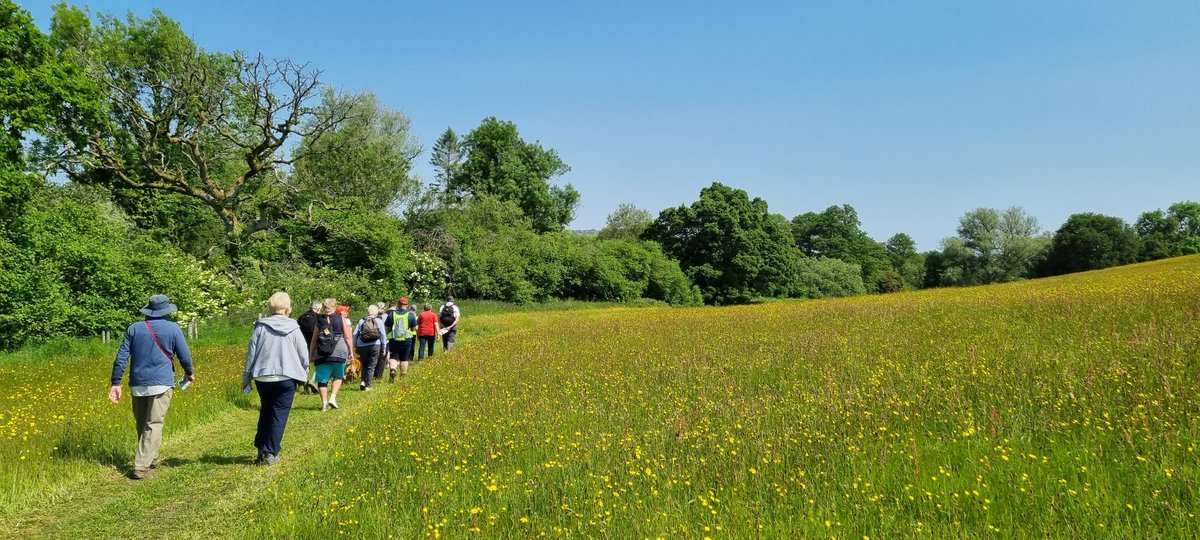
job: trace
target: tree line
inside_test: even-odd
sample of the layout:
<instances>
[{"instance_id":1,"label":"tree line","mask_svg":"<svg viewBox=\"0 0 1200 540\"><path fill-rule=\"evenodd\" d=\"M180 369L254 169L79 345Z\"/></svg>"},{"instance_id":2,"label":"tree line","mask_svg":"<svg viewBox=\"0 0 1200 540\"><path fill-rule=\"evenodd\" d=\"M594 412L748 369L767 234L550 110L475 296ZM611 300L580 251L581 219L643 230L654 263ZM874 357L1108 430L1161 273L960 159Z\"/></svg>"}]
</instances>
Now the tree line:
<instances>
[{"instance_id":1,"label":"tree line","mask_svg":"<svg viewBox=\"0 0 1200 540\"><path fill-rule=\"evenodd\" d=\"M850 205L834 205L821 212L808 212L791 218L769 212L766 200L750 198L746 192L716 183L700 191L699 201L663 211L656 218L627 206L611 214L607 230L629 230L661 244L668 255L680 261L686 275L700 287L705 303L741 303L761 297L816 297L889 292L934 287L990 284L1085 271L1200 252L1200 202L1173 203L1165 210L1144 211L1132 226L1118 217L1089 213L1072 214L1055 232L1043 231L1036 218L1016 206L1003 210L980 207L961 216L956 236L943 239L938 250L919 253L911 236L900 232L880 243L863 232L856 210Z\"/></svg>"},{"instance_id":2,"label":"tree line","mask_svg":"<svg viewBox=\"0 0 1200 540\"><path fill-rule=\"evenodd\" d=\"M428 152L436 175L426 184L412 170L426 150L411 133L408 118L367 92L349 92L324 84L317 66L234 51L209 51L196 44L176 22L157 10L145 18L92 13L66 4L55 6L49 32L42 32L13 0L0 2L0 211L0 296L10 308L0 315L0 348L122 328L150 293L167 293L180 306L182 319L205 317L248 305L280 289L297 298L336 297L358 302L401 296L431 299L446 294L526 303L554 298L615 301L646 299L680 305L743 302L762 297L821 297L1003 281L1195 252L1200 245L1196 204L1182 203L1144 214L1133 229L1103 216L1075 216L1052 236L1018 209L973 211L940 251L921 254L906 234L878 243L863 232L854 209L847 204L786 219L738 189L714 183L692 204L653 213L626 204L618 208L596 236L568 232L580 195L560 178L571 170L553 149L524 139L513 122L490 117L462 135L448 127Z\"/></svg>"}]
</instances>

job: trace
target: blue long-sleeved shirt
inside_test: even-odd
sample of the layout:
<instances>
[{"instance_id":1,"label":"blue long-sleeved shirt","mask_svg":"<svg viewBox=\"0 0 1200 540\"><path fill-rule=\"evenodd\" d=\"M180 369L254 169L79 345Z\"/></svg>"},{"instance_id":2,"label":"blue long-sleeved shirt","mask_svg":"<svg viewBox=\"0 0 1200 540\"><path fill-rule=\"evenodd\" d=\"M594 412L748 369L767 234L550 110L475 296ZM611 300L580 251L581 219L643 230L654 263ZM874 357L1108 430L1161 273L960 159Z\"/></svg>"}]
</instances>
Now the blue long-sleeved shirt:
<instances>
[{"instance_id":1,"label":"blue long-sleeved shirt","mask_svg":"<svg viewBox=\"0 0 1200 540\"><path fill-rule=\"evenodd\" d=\"M171 386L175 384L173 363L155 343L144 321L131 324L118 351L112 368L111 385L116 386L120 385L128 364L130 376L129 380L130 386L153 386L162 385ZM193 374L192 358L181 328L175 323L162 318L149 318L148 320L163 347L174 355L184 369L185 374Z\"/></svg>"}]
</instances>

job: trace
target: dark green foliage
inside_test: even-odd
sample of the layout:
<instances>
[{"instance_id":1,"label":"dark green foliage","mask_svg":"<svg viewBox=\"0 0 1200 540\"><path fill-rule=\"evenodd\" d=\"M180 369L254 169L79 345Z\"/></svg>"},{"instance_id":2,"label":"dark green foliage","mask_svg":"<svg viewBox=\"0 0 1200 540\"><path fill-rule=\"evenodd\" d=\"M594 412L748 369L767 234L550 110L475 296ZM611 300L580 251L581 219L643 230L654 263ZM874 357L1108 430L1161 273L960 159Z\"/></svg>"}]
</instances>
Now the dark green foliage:
<instances>
[{"instance_id":1,"label":"dark green foliage","mask_svg":"<svg viewBox=\"0 0 1200 540\"><path fill-rule=\"evenodd\" d=\"M659 242L667 254L679 261L684 271L700 289L706 303L721 304L747 302L759 296L782 296L788 293L793 270L792 236L783 219L769 213L766 201L759 198L751 200L745 191L715 183L701 190L700 199L691 205L665 209L644 234L645 238Z\"/></svg>"},{"instance_id":2,"label":"dark green foliage","mask_svg":"<svg viewBox=\"0 0 1200 540\"><path fill-rule=\"evenodd\" d=\"M542 233L560 230L572 220L579 198L578 192L569 184L564 187L552 186L550 181L570 170L553 149L544 149L539 143L529 143L520 138L515 124L489 117L462 139L462 148L466 153L465 161L454 170L448 186L449 191L461 197L476 197L491 196L516 203L531 222L535 232Z\"/></svg>"},{"instance_id":3,"label":"dark green foliage","mask_svg":"<svg viewBox=\"0 0 1200 540\"><path fill-rule=\"evenodd\" d=\"M96 121L101 113L98 91L94 84L72 65L59 59L46 36L35 26L29 13L10 0L0 0L0 228L19 215L25 202L34 196L41 182L29 174L24 153L28 151L26 137L31 133L40 133L56 123L84 123ZM69 140L75 144L81 144L81 138L75 137Z\"/></svg>"},{"instance_id":4,"label":"dark green foliage","mask_svg":"<svg viewBox=\"0 0 1200 540\"><path fill-rule=\"evenodd\" d=\"M887 288L880 282L879 292L891 292L896 290L920 288L924 285L926 268L924 255L917 252L915 243L911 237L904 233L898 233L892 237L884 244L891 264L891 271L884 274L895 274L886 278L888 284ZM895 284L893 277L898 278L902 289L894 289Z\"/></svg>"},{"instance_id":5,"label":"dark green foliage","mask_svg":"<svg viewBox=\"0 0 1200 540\"><path fill-rule=\"evenodd\" d=\"M453 129L448 127L435 143L432 149L430 162L435 168L435 177L436 185L440 187L442 191L448 192L451 188L451 182L459 173L464 157L463 143Z\"/></svg>"},{"instance_id":6,"label":"dark green foliage","mask_svg":"<svg viewBox=\"0 0 1200 540\"><path fill-rule=\"evenodd\" d=\"M1040 269L1042 275L1057 275L1104 268L1136 262L1141 248L1139 238L1135 231L1120 218L1093 213L1072 214L1063 226L1055 233L1051 247Z\"/></svg>"},{"instance_id":7,"label":"dark green foliage","mask_svg":"<svg viewBox=\"0 0 1200 540\"><path fill-rule=\"evenodd\" d=\"M668 258L657 243L633 239L605 240L562 232L537 235L528 219L514 201L506 201L494 196L483 196L426 212L410 220L417 249L446 263L453 291L466 297L501 300L520 303L553 299L601 300L626 302L647 298L685 305L698 303L698 294L676 263Z\"/></svg>"},{"instance_id":8,"label":"dark green foliage","mask_svg":"<svg viewBox=\"0 0 1200 540\"><path fill-rule=\"evenodd\" d=\"M875 291L881 274L893 268L884 245L870 238L860 227L860 222L854 208L848 204L841 206L831 206L821 213L810 212L793 218L791 225L797 248L806 256L832 258L859 265L861 269L863 281L871 291Z\"/></svg>"},{"instance_id":9,"label":"dark green foliage","mask_svg":"<svg viewBox=\"0 0 1200 540\"><path fill-rule=\"evenodd\" d=\"M1153 260L1195 253L1200 253L1200 203L1189 201L1172 204L1166 212L1159 210L1145 212L1137 220L1135 228L1142 242L1140 260Z\"/></svg>"},{"instance_id":10,"label":"dark green foliage","mask_svg":"<svg viewBox=\"0 0 1200 540\"><path fill-rule=\"evenodd\" d=\"M552 233L538 236L530 231L510 230L473 244L465 256L468 272L467 293L472 297L503 300L517 303L548 300L554 298L601 301L630 301L642 298L662 300L673 304L690 305L700 303L699 293L675 263L665 256L658 245L652 242L632 240L601 240L564 233Z\"/></svg>"}]
</instances>

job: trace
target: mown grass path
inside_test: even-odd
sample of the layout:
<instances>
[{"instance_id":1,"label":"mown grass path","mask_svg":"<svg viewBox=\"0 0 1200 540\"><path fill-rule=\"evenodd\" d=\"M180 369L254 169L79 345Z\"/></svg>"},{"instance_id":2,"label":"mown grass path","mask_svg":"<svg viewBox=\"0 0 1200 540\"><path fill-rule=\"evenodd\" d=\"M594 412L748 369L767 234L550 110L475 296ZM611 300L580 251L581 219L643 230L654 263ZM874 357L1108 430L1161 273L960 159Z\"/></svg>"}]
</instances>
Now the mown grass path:
<instances>
[{"instance_id":1,"label":"mown grass path","mask_svg":"<svg viewBox=\"0 0 1200 540\"><path fill-rule=\"evenodd\" d=\"M401 379L393 388L364 394L352 388L339 393L340 410L319 412L319 397L298 395L284 438L284 462L274 467L254 466L252 445L258 413L254 407L237 408L209 422L165 439L162 454L164 463L152 478L134 482L126 477L127 467L97 464L95 474L67 488L65 494L36 511L4 516L1 527L22 537L45 538L205 538L238 536L246 505L282 475L305 474L305 463L329 451L337 442L327 436L360 412L364 405L389 393L401 391L407 382Z\"/></svg>"}]
</instances>

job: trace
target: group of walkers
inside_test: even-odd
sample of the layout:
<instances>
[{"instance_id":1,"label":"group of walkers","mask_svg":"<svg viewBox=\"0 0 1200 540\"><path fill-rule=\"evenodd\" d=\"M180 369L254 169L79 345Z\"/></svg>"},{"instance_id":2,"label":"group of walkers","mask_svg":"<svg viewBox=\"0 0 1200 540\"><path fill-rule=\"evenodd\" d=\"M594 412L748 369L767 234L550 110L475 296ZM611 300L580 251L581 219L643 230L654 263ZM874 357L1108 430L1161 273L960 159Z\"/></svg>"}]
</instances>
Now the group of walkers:
<instances>
[{"instance_id":1,"label":"group of walkers","mask_svg":"<svg viewBox=\"0 0 1200 540\"><path fill-rule=\"evenodd\" d=\"M411 361L434 356L434 344L437 336L442 335L444 351L453 348L456 339L461 312L451 296L434 315L431 304L424 304L424 310L418 314L407 297L402 297L390 308L383 302L367 306L367 315L358 320L351 330L350 306L340 305L332 298L312 303L310 310L299 317L297 322L304 339L309 345L309 355L315 368L315 383L321 396L322 410L337 409L337 393L346 375L346 366L353 351L361 365L360 390L369 391L374 381L383 377L385 368L389 371L389 382L394 382L398 373L406 375Z\"/></svg>"},{"instance_id":2,"label":"group of walkers","mask_svg":"<svg viewBox=\"0 0 1200 540\"><path fill-rule=\"evenodd\" d=\"M312 303L309 310L293 321L290 294L276 292L267 302L271 314L256 321L248 344L242 382L243 393L250 393L252 382L259 394L261 407L254 445L258 451L257 464L278 464L282 438L298 386L315 386L321 398L321 410L338 409L337 394L346 376L348 362L356 355L361 366L360 390L369 391L373 382L382 378L387 365L390 383L407 373L415 353L417 362L434 355L435 340L440 334L444 351L454 348L462 312L451 297L435 312L428 302L419 313L405 296L389 307L384 301L367 306L367 314L352 326L348 307L331 298ZM174 362L177 358L185 374L178 384L181 391L196 380L191 355L181 328L165 318L178 309L165 295L154 295L141 311L147 318L129 327L114 361L108 398L115 404L122 398L121 382L127 367L138 439L131 477L138 480L150 476L158 468L162 430L175 386ZM313 378L309 379L310 364L314 369Z\"/></svg>"}]
</instances>

